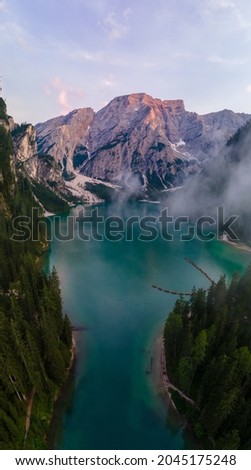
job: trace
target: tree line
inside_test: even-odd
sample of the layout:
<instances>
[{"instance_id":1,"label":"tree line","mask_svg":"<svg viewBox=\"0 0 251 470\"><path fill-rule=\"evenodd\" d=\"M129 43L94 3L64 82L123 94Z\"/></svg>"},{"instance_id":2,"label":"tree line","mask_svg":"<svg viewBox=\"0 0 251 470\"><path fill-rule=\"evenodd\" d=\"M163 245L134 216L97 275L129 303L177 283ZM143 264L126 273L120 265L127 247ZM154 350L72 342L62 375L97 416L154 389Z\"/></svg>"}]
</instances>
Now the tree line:
<instances>
[{"instance_id":1,"label":"tree line","mask_svg":"<svg viewBox=\"0 0 251 470\"><path fill-rule=\"evenodd\" d=\"M0 449L35 449L46 448L45 438L52 412L55 397L64 381L71 361L72 332L69 320L62 312L62 305L58 275L54 268L48 276L43 271L40 259L42 252L47 246L45 235L39 231L40 237L39 241L26 240L20 243L12 241L12 219L17 216L32 216L32 208L39 206L34 198L29 181L20 170L15 169L11 136L7 125L0 125ZM39 207L37 219L33 217L33 231L38 229L37 224L42 211ZM5 103L0 99L0 116L6 117Z\"/></svg>"},{"instance_id":2,"label":"tree line","mask_svg":"<svg viewBox=\"0 0 251 470\"><path fill-rule=\"evenodd\" d=\"M196 407L185 401L178 394L172 391L172 397L181 413L186 417L203 448L208 449L251 449L251 266L250 264L242 276L234 274L229 284L223 275L217 284L213 282L208 292L202 289L193 291L189 300L180 297L177 301L173 310L166 321L164 332L164 342L167 368L170 381L183 391L195 401Z\"/></svg>"}]
</instances>

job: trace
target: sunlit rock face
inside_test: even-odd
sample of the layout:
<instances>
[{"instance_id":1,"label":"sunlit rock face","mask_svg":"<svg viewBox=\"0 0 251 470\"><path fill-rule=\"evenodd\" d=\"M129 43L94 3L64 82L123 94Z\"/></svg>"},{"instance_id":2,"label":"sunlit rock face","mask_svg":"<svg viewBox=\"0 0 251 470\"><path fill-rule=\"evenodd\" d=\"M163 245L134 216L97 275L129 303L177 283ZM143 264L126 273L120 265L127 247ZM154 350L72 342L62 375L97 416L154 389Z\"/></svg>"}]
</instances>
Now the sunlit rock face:
<instances>
[{"instance_id":1,"label":"sunlit rock face","mask_svg":"<svg viewBox=\"0 0 251 470\"><path fill-rule=\"evenodd\" d=\"M86 147L89 139L89 132L95 117L94 111L90 108L85 108L72 111L66 116L61 116L36 125L38 148L40 154L49 154L59 161L62 167L65 171L70 172L75 168L79 168L84 162L88 155Z\"/></svg>"},{"instance_id":2,"label":"sunlit rock face","mask_svg":"<svg viewBox=\"0 0 251 470\"><path fill-rule=\"evenodd\" d=\"M109 191L117 191L119 188L108 183L103 183L95 179L87 177L74 170L70 172L66 170L61 162L61 159L47 153L38 153L37 136L36 128L30 124L23 124L19 126L16 123L13 127L12 134L15 156L12 164L24 172L24 174L30 178L31 182L35 182L56 193L61 199L74 204L78 202L95 203L104 200L103 193ZM65 140L67 135L71 134L71 126L68 126L64 132ZM80 127L83 129L84 127L81 123ZM76 144L78 149L80 144ZM92 188L93 192L88 189ZM77 113L79 115L84 113Z\"/></svg>"},{"instance_id":3,"label":"sunlit rock face","mask_svg":"<svg viewBox=\"0 0 251 470\"><path fill-rule=\"evenodd\" d=\"M73 111L66 116L62 116L36 125L38 148L38 154L50 154L60 163L63 176L81 174L88 177L127 187L134 186L146 191L150 188L157 190L168 190L182 185L187 176L201 171L205 161L218 153L232 135L251 118L251 116L226 110L205 115L200 115L186 110L182 100L160 100L143 93L139 93L115 98L106 106L95 114L91 108L81 109Z\"/></svg>"},{"instance_id":4,"label":"sunlit rock face","mask_svg":"<svg viewBox=\"0 0 251 470\"><path fill-rule=\"evenodd\" d=\"M16 151L16 155L19 161L24 162L28 160L32 157L37 154L36 132L34 127L30 124L28 125L24 125L22 131L19 132L13 135L14 144Z\"/></svg>"},{"instance_id":5,"label":"sunlit rock face","mask_svg":"<svg viewBox=\"0 0 251 470\"><path fill-rule=\"evenodd\" d=\"M149 185L157 189L166 189L182 184L186 175L199 172L204 160L217 152L226 142L231 135L251 117L243 114L236 114L230 111L223 111L202 116L186 111L182 100L163 100L155 99L145 94L135 94L116 98L104 108L97 113L89 134L89 146L91 158L87 161L82 170L87 175L119 183L123 182L131 174L137 175L141 184Z\"/></svg>"}]
</instances>

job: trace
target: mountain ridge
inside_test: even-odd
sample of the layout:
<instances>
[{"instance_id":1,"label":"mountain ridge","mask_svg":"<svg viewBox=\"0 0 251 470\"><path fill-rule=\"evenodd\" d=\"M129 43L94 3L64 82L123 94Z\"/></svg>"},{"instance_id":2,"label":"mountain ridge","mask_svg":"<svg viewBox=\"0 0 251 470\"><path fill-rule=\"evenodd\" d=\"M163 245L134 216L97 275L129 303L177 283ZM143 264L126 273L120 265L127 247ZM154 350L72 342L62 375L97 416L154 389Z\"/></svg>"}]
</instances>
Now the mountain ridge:
<instances>
[{"instance_id":1,"label":"mountain ridge","mask_svg":"<svg viewBox=\"0 0 251 470\"><path fill-rule=\"evenodd\" d=\"M200 115L194 112L186 111L184 101L180 99L172 100L160 100L144 93L135 93L116 97L103 108L96 113L90 108L80 108L72 111L68 115L55 118L35 126L37 132L38 154L51 154L61 164L63 177L74 177L78 174L124 187L128 178L133 180L139 191L144 192L150 190L163 191L182 185L186 177L200 172L205 160L216 154L226 143L231 136L250 119L251 115L226 110Z\"/></svg>"}]
</instances>

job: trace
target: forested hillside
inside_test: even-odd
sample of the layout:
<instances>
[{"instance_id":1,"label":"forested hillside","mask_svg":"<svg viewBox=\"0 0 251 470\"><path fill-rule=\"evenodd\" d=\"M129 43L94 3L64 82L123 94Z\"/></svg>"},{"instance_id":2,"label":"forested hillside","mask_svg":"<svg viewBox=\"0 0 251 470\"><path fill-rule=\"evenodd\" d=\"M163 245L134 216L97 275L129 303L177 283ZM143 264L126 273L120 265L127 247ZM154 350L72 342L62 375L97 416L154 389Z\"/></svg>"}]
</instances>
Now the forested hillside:
<instances>
[{"instance_id":1,"label":"forested hillside","mask_svg":"<svg viewBox=\"0 0 251 470\"><path fill-rule=\"evenodd\" d=\"M54 269L47 277L41 269L40 256L47 245L44 233L40 233L40 240L36 242L29 240L18 242L11 239L13 230L12 223L15 216L31 216L33 207L38 206L32 195L29 182L22 174L15 170L12 143L4 101L0 98L0 250L0 449L34 449L45 448L45 438L52 411L55 396L65 379L70 362L72 341L70 321L63 315L58 276ZM38 214L30 228L37 239Z\"/></svg>"},{"instance_id":2,"label":"forested hillside","mask_svg":"<svg viewBox=\"0 0 251 470\"><path fill-rule=\"evenodd\" d=\"M180 298L177 302L166 323L164 333L164 339L167 369L170 381L182 390L187 395L195 401L194 406L180 397L177 392L172 392L172 396L179 410L186 416L203 448L228 449L251 449L251 264L243 276L234 275L229 286L223 276L217 284L212 284L208 292L201 289L193 292L189 301Z\"/></svg>"}]
</instances>

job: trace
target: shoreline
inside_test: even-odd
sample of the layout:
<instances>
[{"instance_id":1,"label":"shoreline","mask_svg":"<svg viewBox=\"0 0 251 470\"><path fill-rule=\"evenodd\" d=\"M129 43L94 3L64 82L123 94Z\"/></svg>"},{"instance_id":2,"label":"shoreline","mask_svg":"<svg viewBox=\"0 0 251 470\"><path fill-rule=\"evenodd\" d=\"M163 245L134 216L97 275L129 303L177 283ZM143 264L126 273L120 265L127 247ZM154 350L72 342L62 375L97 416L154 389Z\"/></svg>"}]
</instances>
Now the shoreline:
<instances>
[{"instance_id":1,"label":"shoreline","mask_svg":"<svg viewBox=\"0 0 251 470\"><path fill-rule=\"evenodd\" d=\"M155 359L152 377L152 382L156 392L160 397L164 407L167 412L167 417L171 425L183 434L184 444L184 449L190 450L194 449L195 450L202 449L188 421L181 413L176 406L172 398L168 384L170 383L168 375L164 349L163 332L158 332L158 334L153 341L152 346L152 351Z\"/></svg>"},{"instance_id":2,"label":"shoreline","mask_svg":"<svg viewBox=\"0 0 251 470\"><path fill-rule=\"evenodd\" d=\"M240 242L234 242L228 239L228 237L223 235L223 236L220 240L221 242L226 243L234 248L251 253L251 247L250 247L244 243Z\"/></svg>"},{"instance_id":3,"label":"shoreline","mask_svg":"<svg viewBox=\"0 0 251 470\"><path fill-rule=\"evenodd\" d=\"M76 339L75 334L73 329L72 332L72 341L71 354L71 358L70 363L66 371L66 376L67 374L66 381L69 374L70 373L76 359Z\"/></svg>"},{"instance_id":4,"label":"shoreline","mask_svg":"<svg viewBox=\"0 0 251 470\"><path fill-rule=\"evenodd\" d=\"M54 397L52 411L50 420L48 430L45 437L45 442L47 446L47 450L55 450L55 445L60 425L60 419L62 411L65 407L67 397L69 396L69 392L71 391L75 374L75 369L77 357L77 349L76 342L77 344L76 334L74 330L72 332L72 339L71 356L70 363L66 371L66 376L64 381L62 385Z\"/></svg>"},{"instance_id":5,"label":"shoreline","mask_svg":"<svg viewBox=\"0 0 251 470\"><path fill-rule=\"evenodd\" d=\"M158 332L157 336L153 339L152 346L152 351L154 359L153 365L152 376L152 382L156 392L160 397L164 407L166 411L167 409L168 418L175 427L182 429L187 425L184 419L177 409L170 392L165 379L164 381L163 370L164 351L163 342L163 337L162 333Z\"/></svg>"}]
</instances>

